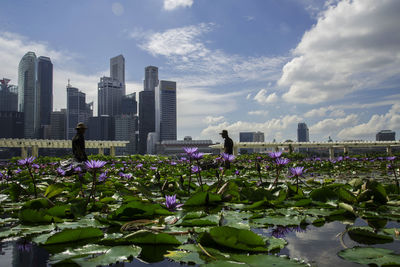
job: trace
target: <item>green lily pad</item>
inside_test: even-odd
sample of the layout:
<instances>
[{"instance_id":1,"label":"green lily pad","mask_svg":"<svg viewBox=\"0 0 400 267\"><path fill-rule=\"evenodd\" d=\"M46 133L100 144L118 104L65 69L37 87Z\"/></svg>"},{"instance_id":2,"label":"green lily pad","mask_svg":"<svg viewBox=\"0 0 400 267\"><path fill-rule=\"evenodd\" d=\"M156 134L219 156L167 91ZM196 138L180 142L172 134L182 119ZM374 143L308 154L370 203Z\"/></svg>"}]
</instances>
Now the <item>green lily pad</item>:
<instances>
[{"instance_id":1,"label":"green lily pad","mask_svg":"<svg viewBox=\"0 0 400 267\"><path fill-rule=\"evenodd\" d=\"M351 227L347 230L350 238L355 241L361 244L378 244L389 243L393 242L393 238L391 236L380 234L375 233L373 229L374 228L369 227L365 226L367 227Z\"/></svg>"},{"instance_id":2,"label":"green lily pad","mask_svg":"<svg viewBox=\"0 0 400 267\"><path fill-rule=\"evenodd\" d=\"M87 259L88 258L82 258L74 259L72 260L80 265L80 266L85 267L97 266L102 265L109 265L116 262L124 262L129 261L138 256L141 252L141 248L135 246L129 245L131 246L116 246L111 248L101 255L96 257Z\"/></svg>"},{"instance_id":3,"label":"green lily pad","mask_svg":"<svg viewBox=\"0 0 400 267\"><path fill-rule=\"evenodd\" d=\"M396 239L400 239L400 228L386 228L388 229L383 229L383 232L387 234L391 235Z\"/></svg>"},{"instance_id":4,"label":"green lily pad","mask_svg":"<svg viewBox=\"0 0 400 267\"><path fill-rule=\"evenodd\" d=\"M318 188L311 191L310 196L312 199L313 200L317 201L326 202L329 200L334 200L338 199L338 197L336 193L331 189L327 187L320 187L322 188Z\"/></svg>"},{"instance_id":5,"label":"green lily pad","mask_svg":"<svg viewBox=\"0 0 400 267\"><path fill-rule=\"evenodd\" d=\"M400 265L400 255L396 254L392 250L380 248L364 247L356 247L354 248L346 249L339 252L338 255L342 258L348 261L355 262L361 264L367 265L371 264L375 264L379 266L386 265Z\"/></svg>"},{"instance_id":6,"label":"green lily pad","mask_svg":"<svg viewBox=\"0 0 400 267\"><path fill-rule=\"evenodd\" d=\"M274 215L272 216L267 216L263 218L257 219L252 220L252 224L253 223L264 225L273 225L288 226L299 225L304 222L306 217L304 216L284 216Z\"/></svg>"},{"instance_id":7,"label":"green lily pad","mask_svg":"<svg viewBox=\"0 0 400 267\"><path fill-rule=\"evenodd\" d=\"M85 256L102 253L108 252L107 251L111 248L107 246L103 246L95 244L89 244L82 247L77 248L73 249L68 249L65 251L52 255L49 259L51 264L54 264L68 259L80 257L87 257Z\"/></svg>"},{"instance_id":8,"label":"green lily pad","mask_svg":"<svg viewBox=\"0 0 400 267\"><path fill-rule=\"evenodd\" d=\"M204 264L205 262L200 258L199 253L190 251L185 251L179 250L181 251L168 251L168 254L166 254L163 256L174 261L182 263L193 264Z\"/></svg>"},{"instance_id":9,"label":"green lily pad","mask_svg":"<svg viewBox=\"0 0 400 267\"><path fill-rule=\"evenodd\" d=\"M165 233L158 233L156 234L152 232L145 230L141 230L134 233L127 235L124 239L129 242L136 244L142 244L163 245L179 245L182 243L173 236Z\"/></svg>"},{"instance_id":10,"label":"green lily pad","mask_svg":"<svg viewBox=\"0 0 400 267\"><path fill-rule=\"evenodd\" d=\"M132 201L123 205L115 211L110 215L109 214L108 219L115 220L129 221L130 220L137 219L152 218L156 215L172 215L173 213L169 211L157 204L146 203L138 201Z\"/></svg>"},{"instance_id":11,"label":"green lily pad","mask_svg":"<svg viewBox=\"0 0 400 267\"><path fill-rule=\"evenodd\" d=\"M84 227L86 228L69 229L65 229L60 232L53 235L49 237L45 243L45 245L57 244L62 243L68 243L86 239L102 237L104 235L102 231L99 229L92 227Z\"/></svg>"},{"instance_id":12,"label":"green lily pad","mask_svg":"<svg viewBox=\"0 0 400 267\"><path fill-rule=\"evenodd\" d=\"M62 184L51 184L46 188L45 195L43 195L49 199L50 199L60 194L65 188L66 187Z\"/></svg>"},{"instance_id":13,"label":"green lily pad","mask_svg":"<svg viewBox=\"0 0 400 267\"><path fill-rule=\"evenodd\" d=\"M190 226L217 226L219 222L219 216L217 215L211 215L197 219L184 220L178 225L187 227Z\"/></svg>"},{"instance_id":14,"label":"green lily pad","mask_svg":"<svg viewBox=\"0 0 400 267\"><path fill-rule=\"evenodd\" d=\"M42 209L43 210L26 209L20 210L19 217L19 218L22 223L45 223L60 222L63 221L59 218L54 216L48 215L46 211Z\"/></svg>"},{"instance_id":15,"label":"green lily pad","mask_svg":"<svg viewBox=\"0 0 400 267\"><path fill-rule=\"evenodd\" d=\"M199 206L213 204L221 201L221 196L213 193L207 192L198 192L189 198L184 204L186 206Z\"/></svg>"},{"instance_id":16,"label":"green lily pad","mask_svg":"<svg viewBox=\"0 0 400 267\"><path fill-rule=\"evenodd\" d=\"M287 267L291 267L308 266L307 264L290 259L286 257L261 254L263 255L249 255L251 256L246 255L232 254L229 261L223 261L221 260L210 263L206 265L201 266L214 267L227 267L231 266L254 267L263 267L268 266Z\"/></svg>"}]
</instances>

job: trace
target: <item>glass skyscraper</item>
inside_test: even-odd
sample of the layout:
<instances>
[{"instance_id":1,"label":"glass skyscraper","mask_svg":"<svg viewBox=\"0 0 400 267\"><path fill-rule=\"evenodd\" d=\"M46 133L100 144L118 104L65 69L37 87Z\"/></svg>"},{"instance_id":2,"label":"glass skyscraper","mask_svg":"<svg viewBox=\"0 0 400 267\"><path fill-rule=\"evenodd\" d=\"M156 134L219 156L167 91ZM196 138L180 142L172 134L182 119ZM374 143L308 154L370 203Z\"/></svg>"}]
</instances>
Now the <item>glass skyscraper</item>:
<instances>
[{"instance_id":1,"label":"glass skyscraper","mask_svg":"<svg viewBox=\"0 0 400 267\"><path fill-rule=\"evenodd\" d=\"M19 64L18 71L18 111L24 113L24 137L34 139L39 137L40 121L40 113L39 109L40 105L40 95L37 89L36 84L36 56L34 52L27 52L22 58Z\"/></svg>"},{"instance_id":2,"label":"glass skyscraper","mask_svg":"<svg viewBox=\"0 0 400 267\"><path fill-rule=\"evenodd\" d=\"M124 95L126 94L125 85L125 59L122 54L117 56L110 59L110 77L119 81L122 89L122 95Z\"/></svg>"},{"instance_id":3,"label":"glass skyscraper","mask_svg":"<svg viewBox=\"0 0 400 267\"><path fill-rule=\"evenodd\" d=\"M121 114L121 106L123 95L123 89L122 84L119 80L109 77L101 77L98 86L98 116L104 115L115 116Z\"/></svg>"},{"instance_id":4,"label":"glass skyscraper","mask_svg":"<svg viewBox=\"0 0 400 267\"><path fill-rule=\"evenodd\" d=\"M158 87L156 89L155 97L156 131L159 137L158 141L171 140L177 140L177 115L176 92L176 82L170 81L165 81L161 80Z\"/></svg>"},{"instance_id":5,"label":"glass skyscraper","mask_svg":"<svg viewBox=\"0 0 400 267\"><path fill-rule=\"evenodd\" d=\"M297 136L298 142L309 142L309 130L306 124L307 123L298 123Z\"/></svg>"},{"instance_id":6,"label":"glass skyscraper","mask_svg":"<svg viewBox=\"0 0 400 267\"><path fill-rule=\"evenodd\" d=\"M53 65L49 57L40 56L37 61L37 89L39 93L40 97L40 108L39 106L40 125L50 125L50 119L51 113L53 109Z\"/></svg>"},{"instance_id":7,"label":"glass skyscraper","mask_svg":"<svg viewBox=\"0 0 400 267\"><path fill-rule=\"evenodd\" d=\"M148 66L145 69L144 91L154 91L156 87L157 87L159 83L158 76L158 67L152 66Z\"/></svg>"},{"instance_id":8,"label":"glass skyscraper","mask_svg":"<svg viewBox=\"0 0 400 267\"><path fill-rule=\"evenodd\" d=\"M74 88L69 83L67 86L67 126L66 135L67 133L66 139L72 139L76 132L75 128L79 122L88 123L88 119L93 115L92 103L88 104L86 102L86 93L80 92L78 88Z\"/></svg>"},{"instance_id":9,"label":"glass skyscraper","mask_svg":"<svg viewBox=\"0 0 400 267\"><path fill-rule=\"evenodd\" d=\"M149 133L155 131L155 92L149 90L147 91L143 91L139 92L139 137L138 154L147 154L147 138Z\"/></svg>"}]
</instances>

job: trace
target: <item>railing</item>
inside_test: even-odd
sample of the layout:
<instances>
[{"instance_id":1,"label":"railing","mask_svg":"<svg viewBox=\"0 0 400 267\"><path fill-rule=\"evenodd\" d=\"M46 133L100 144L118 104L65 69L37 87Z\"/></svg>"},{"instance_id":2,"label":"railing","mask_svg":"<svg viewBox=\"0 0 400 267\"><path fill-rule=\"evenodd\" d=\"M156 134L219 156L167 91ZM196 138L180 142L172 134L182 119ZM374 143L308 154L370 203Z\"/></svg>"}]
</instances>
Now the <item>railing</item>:
<instances>
[{"instance_id":1,"label":"railing","mask_svg":"<svg viewBox=\"0 0 400 267\"><path fill-rule=\"evenodd\" d=\"M32 150L32 156L37 157L39 148L72 148L72 140L60 140L38 139L0 139L0 147L21 148L21 157L26 158L28 154L28 148L30 147ZM99 154L104 154L104 149L106 148L110 149L110 155L115 157L115 147L125 147L129 141L119 141L97 140L88 140L84 142L86 148L99 148Z\"/></svg>"},{"instance_id":2,"label":"railing","mask_svg":"<svg viewBox=\"0 0 400 267\"><path fill-rule=\"evenodd\" d=\"M328 148L329 152L329 156L332 160L334 157L334 148L343 148L345 154L347 153L349 148L354 147L360 148L361 147L386 147L387 154L390 155L392 154L392 147L400 146L400 141L351 141L347 142L343 141L344 142L290 142L276 143L254 142L234 142L234 146L233 149L234 155L237 155L239 148L274 148L276 151L280 148L288 148L290 147L294 149L297 148ZM209 147L219 149L223 153L223 144L219 144L215 145L212 145Z\"/></svg>"}]
</instances>

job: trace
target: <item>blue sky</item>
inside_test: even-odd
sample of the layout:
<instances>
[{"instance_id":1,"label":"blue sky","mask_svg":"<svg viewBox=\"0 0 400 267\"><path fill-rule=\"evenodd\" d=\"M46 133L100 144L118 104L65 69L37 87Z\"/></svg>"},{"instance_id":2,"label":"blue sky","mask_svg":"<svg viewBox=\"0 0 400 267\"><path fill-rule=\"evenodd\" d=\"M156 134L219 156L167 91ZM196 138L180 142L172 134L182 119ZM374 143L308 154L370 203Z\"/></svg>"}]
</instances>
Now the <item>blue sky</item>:
<instances>
[{"instance_id":1,"label":"blue sky","mask_svg":"<svg viewBox=\"0 0 400 267\"><path fill-rule=\"evenodd\" d=\"M27 51L33 51L39 56L50 56L54 65L54 109L58 110L66 105L65 87L68 80L87 94L87 100L97 102L97 83L100 77L109 73L109 58L123 53L126 61L127 93L143 91L144 68L149 65L159 66L159 79L176 81L178 89L178 138L190 135L197 139L211 139L221 141L217 133L226 128L237 141L239 131L264 131L266 141L296 139L297 122L306 122L310 130L310 140L325 141L330 136L335 140L374 140L376 132L390 128L400 134L400 43L400 1L394 0L224 0L87 0L78 1L51 0L3 0L0 12L0 76L11 78L16 85L18 62Z\"/></svg>"}]
</instances>

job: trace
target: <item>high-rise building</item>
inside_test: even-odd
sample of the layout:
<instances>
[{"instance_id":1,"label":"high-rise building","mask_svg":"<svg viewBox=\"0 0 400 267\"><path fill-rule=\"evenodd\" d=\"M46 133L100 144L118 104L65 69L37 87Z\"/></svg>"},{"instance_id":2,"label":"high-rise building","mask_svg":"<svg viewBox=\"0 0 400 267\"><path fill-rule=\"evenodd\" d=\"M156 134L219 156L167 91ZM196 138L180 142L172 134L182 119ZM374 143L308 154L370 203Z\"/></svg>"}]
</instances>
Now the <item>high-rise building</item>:
<instances>
[{"instance_id":1,"label":"high-rise building","mask_svg":"<svg viewBox=\"0 0 400 267\"><path fill-rule=\"evenodd\" d=\"M110 77L119 81L121 85L123 95L125 95L126 94L125 89L125 60L122 54L117 56L110 59Z\"/></svg>"},{"instance_id":2,"label":"high-rise building","mask_svg":"<svg viewBox=\"0 0 400 267\"><path fill-rule=\"evenodd\" d=\"M39 109L40 113L40 125L50 125L50 115L53 109L53 65L49 57L40 56L37 60L37 89L40 96L40 105Z\"/></svg>"},{"instance_id":3,"label":"high-rise building","mask_svg":"<svg viewBox=\"0 0 400 267\"><path fill-rule=\"evenodd\" d=\"M145 69L144 91L155 91L155 89L158 85L159 84L158 75L158 67L152 66L148 66Z\"/></svg>"},{"instance_id":4,"label":"high-rise building","mask_svg":"<svg viewBox=\"0 0 400 267\"><path fill-rule=\"evenodd\" d=\"M9 85L10 79L9 79L4 78L0 80L0 111L18 111L18 87L14 85Z\"/></svg>"},{"instance_id":5,"label":"high-rise building","mask_svg":"<svg viewBox=\"0 0 400 267\"><path fill-rule=\"evenodd\" d=\"M382 130L376 134L376 141L395 141L395 132L390 130Z\"/></svg>"},{"instance_id":6,"label":"high-rise building","mask_svg":"<svg viewBox=\"0 0 400 267\"><path fill-rule=\"evenodd\" d=\"M306 124L306 123L302 122L304 123L298 123L297 134L297 141L300 142L309 142L309 130Z\"/></svg>"},{"instance_id":7,"label":"high-rise building","mask_svg":"<svg viewBox=\"0 0 400 267\"><path fill-rule=\"evenodd\" d=\"M122 84L119 80L109 77L101 77L98 86L98 116L104 115L115 116L121 114L121 106L123 94L123 89Z\"/></svg>"},{"instance_id":8,"label":"high-rise building","mask_svg":"<svg viewBox=\"0 0 400 267\"><path fill-rule=\"evenodd\" d=\"M264 142L264 133L262 132L240 132L239 135L239 141L242 142ZM241 154L248 154L256 152L261 152L261 149L243 148L241 148L240 151Z\"/></svg>"},{"instance_id":9,"label":"high-rise building","mask_svg":"<svg viewBox=\"0 0 400 267\"><path fill-rule=\"evenodd\" d=\"M139 92L139 137L138 154L147 154L147 142L148 134L155 131L155 91L147 90Z\"/></svg>"},{"instance_id":10,"label":"high-rise building","mask_svg":"<svg viewBox=\"0 0 400 267\"><path fill-rule=\"evenodd\" d=\"M0 138L24 138L24 113L15 111L0 111Z\"/></svg>"},{"instance_id":11,"label":"high-rise building","mask_svg":"<svg viewBox=\"0 0 400 267\"><path fill-rule=\"evenodd\" d=\"M136 93L131 93L133 94L126 95L122 97L121 108L121 114L128 115L133 115L137 114L137 108Z\"/></svg>"},{"instance_id":12,"label":"high-rise building","mask_svg":"<svg viewBox=\"0 0 400 267\"><path fill-rule=\"evenodd\" d=\"M106 115L100 115L102 116L94 117L90 117L88 122L87 139L90 140L115 140L115 124L114 117Z\"/></svg>"},{"instance_id":13,"label":"high-rise building","mask_svg":"<svg viewBox=\"0 0 400 267\"><path fill-rule=\"evenodd\" d=\"M18 111L24 113L24 138L39 138L40 120L40 113L39 109L40 105L40 96L37 89L36 84L36 56L34 52L27 52L22 58L19 64L18 71Z\"/></svg>"},{"instance_id":14,"label":"high-rise building","mask_svg":"<svg viewBox=\"0 0 400 267\"><path fill-rule=\"evenodd\" d=\"M159 84L156 88L155 95L155 105L156 131L158 135L159 141L170 140L177 140L177 116L176 93L176 82L171 81L167 81L161 80Z\"/></svg>"},{"instance_id":15,"label":"high-rise building","mask_svg":"<svg viewBox=\"0 0 400 267\"><path fill-rule=\"evenodd\" d=\"M117 148L117 154L122 154L126 155L137 154L137 144L138 138L137 134L138 128L138 117L135 115L120 115L115 117L115 140L124 141L130 141L126 146L127 147Z\"/></svg>"},{"instance_id":16,"label":"high-rise building","mask_svg":"<svg viewBox=\"0 0 400 267\"><path fill-rule=\"evenodd\" d=\"M67 110L65 109L60 110L62 111L53 111L50 115L50 139L61 140L65 139L66 135L66 118Z\"/></svg>"},{"instance_id":17,"label":"high-rise building","mask_svg":"<svg viewBox=\"0 0 400 267\"><path fill-rule=\"evenodd\" d=\"M86 94L82 92L77 88L73 88L69 83L67 86L67 109L66 138L71 139L76 133L75 129L78 123L81 122L87 124L89 117L93 116L93 112L92 107L93 107L93 103L86 104Z\"/></svg>"}]
</instances>

